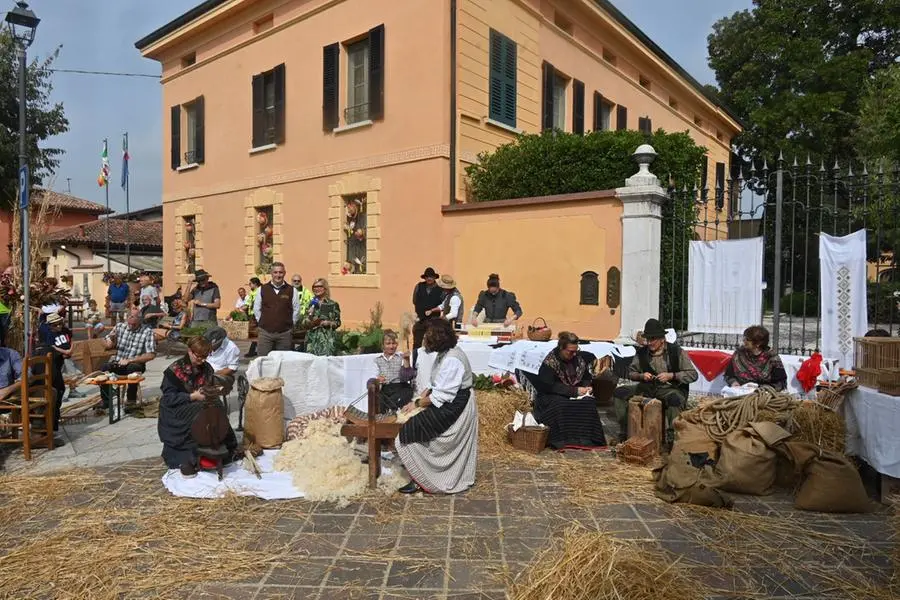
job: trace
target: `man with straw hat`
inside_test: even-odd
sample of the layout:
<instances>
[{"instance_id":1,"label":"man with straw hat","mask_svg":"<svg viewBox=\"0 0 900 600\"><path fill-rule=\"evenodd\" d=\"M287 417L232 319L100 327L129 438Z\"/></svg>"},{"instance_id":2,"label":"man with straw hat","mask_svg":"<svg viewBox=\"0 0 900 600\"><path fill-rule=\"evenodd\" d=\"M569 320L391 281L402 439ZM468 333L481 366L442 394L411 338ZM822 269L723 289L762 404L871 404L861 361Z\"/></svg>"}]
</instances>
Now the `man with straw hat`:
<instances>
[{"instance_id":1,"label":"man with straw hat","mask_svg":"<svg viewBox=\"0 0 900 600\"><path fill-rule=\"evenodd\" d=\"M646 322L642 335L646 343L637 350L628 372L628 379L637 383L633 394L649 399L657 399L661 401L665 410L666 430L666 440L669 445L674 441L674 431L672 424L686 405L690 384L698 380L698 373L687 353L678 345L666 341L666 331L657 319L651 319ZM616 411L623 434L627 429L628 398L616 398Z\"/></svg>"},{"instance_id":2,"label":"man with straw hat","mask_svg":"<svg viewBox=\"0 0 900 600\"><path fill-rule=\"evenodd\" d=\"M449 321L454 328L461 320L464 314L464 303L462 295L457 288L457 284L452 276L445 273L439 278L438 285L444 292L444 299L441 308L441 313L442 317Z\"/></svg>"}]
</instances>

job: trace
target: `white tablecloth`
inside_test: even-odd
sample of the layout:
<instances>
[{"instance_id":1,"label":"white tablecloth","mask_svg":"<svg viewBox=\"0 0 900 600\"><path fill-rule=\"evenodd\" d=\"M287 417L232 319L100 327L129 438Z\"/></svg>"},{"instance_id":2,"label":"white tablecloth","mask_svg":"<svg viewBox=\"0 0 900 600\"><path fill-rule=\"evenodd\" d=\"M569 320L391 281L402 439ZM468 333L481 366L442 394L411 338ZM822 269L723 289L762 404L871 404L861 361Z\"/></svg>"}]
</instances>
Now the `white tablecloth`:
<instances>
[{"instance_id":1,"label":"white tablecloth","mask_svg":"<svg viewBox=\"0 0 900 600\"><path fill-rule=\"evenodd\" d=\"M859 387L848 394L842 405L847 431L847 454L858 456L880 473L900 479L900 406L900 398L880 393L873 389L865 387Z\"/></svg>"}]
</instances>

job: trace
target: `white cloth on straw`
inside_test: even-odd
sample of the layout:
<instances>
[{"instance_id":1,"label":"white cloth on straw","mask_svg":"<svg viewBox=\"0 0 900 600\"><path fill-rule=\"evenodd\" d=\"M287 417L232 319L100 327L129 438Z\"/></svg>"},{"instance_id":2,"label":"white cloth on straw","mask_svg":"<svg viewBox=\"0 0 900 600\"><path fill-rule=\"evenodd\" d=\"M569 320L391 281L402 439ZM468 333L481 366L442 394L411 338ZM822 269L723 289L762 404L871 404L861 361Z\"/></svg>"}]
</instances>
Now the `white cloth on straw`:
<instances>
[{"instance_id":1,"label":"white cloth on straw","mask_svg":"<svg viewBox=\"0 0 900 600\"><path fill-rule=\"evenodd\" d=\"M219 498L230 492L245 496L254 496L267 500L302 498L305 494L293 485L291 473L275 471L273 465L274 457L278 454L278 450L266 450L263 455L256 459L262 473L262 479L258 479L254 474L244 469L240 461L225 467L223 480L219 481L216 472L201 471L194 478L184 478L178 469L169 470L162 478L163 484L169 492L176 496L194 498Z\"/></svg>"},{"instance_id":2,"label":"white cloth on straw","mask_svg":"<svg viewBox=\"0 0 900 600\"><path fill-rule=\"evenodd\" d=\"M841 368L852 368L854 359L854 337L863 336L868 328L866 273L867 240L865 228L846 236L836 237L821 232L819 243L820 270L821 336L822 356L838 358Z\"/></svg>"},{"instance_id":3,"label":"white cloth on straw","mask_svg":"<svg viewBox=\"0 0 900 600\"><path fill-rule=\"evenodd\" d=\"M763 249L763 237L741 240L691 241L689 245L688 310L688 330L696 332L727 334L740 334L750 325L759 322L762 312Z\"/></svg>"}]
</instances>

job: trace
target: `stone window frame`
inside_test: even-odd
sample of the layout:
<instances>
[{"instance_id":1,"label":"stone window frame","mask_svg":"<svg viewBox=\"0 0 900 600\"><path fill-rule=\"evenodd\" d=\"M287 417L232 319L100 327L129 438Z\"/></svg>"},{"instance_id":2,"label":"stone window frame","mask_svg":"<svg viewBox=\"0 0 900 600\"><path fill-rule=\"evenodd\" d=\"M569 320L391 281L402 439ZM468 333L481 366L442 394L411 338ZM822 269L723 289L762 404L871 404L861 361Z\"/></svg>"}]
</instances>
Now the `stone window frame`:
<instances>
[{"instance_id":1,"label":"stone window frame","mask_svg":"<svg viewBox=\"0 0 900 600\"><path fill-rule=\"evenodd\" d=\"M381 179L360 173L349 173L328 187L329 201L329 251L328 256L329 272L328 281L331 288L381 288L381 262L380 249L381 229L380 225L381 213L380 193L382 185ZM366 235L367 253L366 274L342 274L341 270L346 257L346 243L344 230L346 197L365 197L367 221Z\"/></svg>"},{"instance_id":2,"label":"stone window frame","mask_svg":"<svg viewBox=\"0 0 900 600\"><path fill-rule=\"evenodd\" d=\"M176 224L175 231L175 277L177 284L184 285L194 280L194 274L188 272L183 244L187 236L185 225L189 217L194 219L194 246L195 250L194 263L195 270L204 269L203 206L191 200L179 204L175 211Z\"/></svg>"},{"instance_id":3,"label":"stone window frame","mask_svg":"<svg viewBox=\"0 0 900 600\"><path fill-rule=\"evenodd\" d=\"M272 261L284 262L284 240L283 229L284 217L283 212L284 194L268 188L258 188L248 195L244 202L245 212L245 261L246 271L249 277L258 276L263 280L267 274L257 276L256 271L259 264L259 251L257 242L258 226L256 216L260 209L272 208Z\"/></svg>"}]
</instances>

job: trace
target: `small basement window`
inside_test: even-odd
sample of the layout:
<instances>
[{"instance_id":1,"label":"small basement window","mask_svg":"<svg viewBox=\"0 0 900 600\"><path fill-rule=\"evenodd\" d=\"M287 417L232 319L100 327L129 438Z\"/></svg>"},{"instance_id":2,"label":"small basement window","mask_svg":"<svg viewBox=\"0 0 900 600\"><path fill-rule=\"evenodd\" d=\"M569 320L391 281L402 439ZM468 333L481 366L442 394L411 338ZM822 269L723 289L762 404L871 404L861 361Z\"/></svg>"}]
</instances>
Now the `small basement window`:
<instances>
[{"instance_id":1,"label":"small basement window","mask_svg":"<svg viewBox=\"0 0 900 600\"><path fill-rule=\"evenodd\" d=\"M675 98L671 97L669 99L669 105L672 109L677 111L679 109L679 105L677 100Z\"/></svg>"},{"instance_id":2,"label":"small basement window","mask_svg":"<svg viewBox=\"0 0 900 600\"><path fill-rule=\"evenodd\" d=\"M573 36L574 30L573 25L565 16L558 12L555 12L554 17L554 24L568 34Z\"/></svg>"},{"instance_id":3,"label":"small basement window","mask_svg":"<svg viewBox=\"0 0 900 600\"><path fill-rule=\"evenodd\" d=\"M181 58L181 64L182 68L186 68L195 64L196 62L196 54L197 53L193 52Z\"/></svg>"},{"instance_id":4,"label":"small basement window","mask_svg":"<svg viewBox=\"0 0 900 600\"><path fill-rule=\"evenodd\" d=\"M648 90L652 89L651 88L651 83L650 79L642 75L639 75L639 84L644 88Z\"/></svg>"},{"instance_id":5,"label":"small basement window","mask_svg":"<svg viewBox=\"0 0 900 600\"><path fill-rule=\"evenodd\" d=\"M703 128L703 123L702 119L698 116L694 115L694 125L699 128Z\"/></svg>"},{"instance_id":6,"label":"small basement window","mask_svg":"<svg viewBox=\"0 0 900 600\"><path fill-rule=\"evenodd\" d=\"M270 14L254 22L253 26L253 30L254 34L258 34L272 28L274 23L273 15Z\"/></svg>"},{"instance_id":7,"label":"small basement window","mask_svg":"<svg viewBox=\"0 0 900 600\"><path fill-rule=\"evenodd\" d=\"M617 59L615 54L608 50L609 49L604 48L602 54L603 60L609 63L615 67Z\"/></svg>"}]
</instances>

